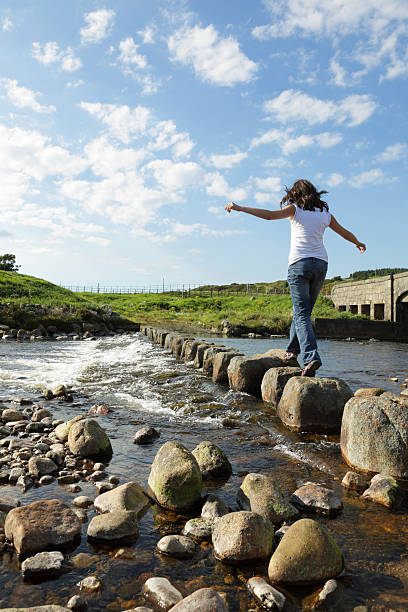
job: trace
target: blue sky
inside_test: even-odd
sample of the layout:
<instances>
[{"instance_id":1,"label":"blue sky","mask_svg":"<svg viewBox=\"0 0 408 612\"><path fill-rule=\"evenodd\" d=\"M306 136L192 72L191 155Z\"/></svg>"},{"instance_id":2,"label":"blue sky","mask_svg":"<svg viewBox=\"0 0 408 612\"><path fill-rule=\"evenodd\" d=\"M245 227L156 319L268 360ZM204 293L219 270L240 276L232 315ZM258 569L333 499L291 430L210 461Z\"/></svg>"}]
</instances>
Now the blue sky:
<instances>
[{"instance_id":1,"label":"blue sky","mask_svg":"<svg viewBox=\"0 0 408 612\"><path fill-rule=\"evenodd\" d=\"M325 240L329 255L329 276L345 275L358 269L407 266L407 149L408 3L404 0L302 0L184 0L119 0L115 2L46 0L36 3L22 0L0 7L0 177L1 252L14 252L23 272L65 284L154 285L163 283L212 283L270 281L286 277L290 225L287 220L266 222L240 213L225 214L224 205L229 201L265 208L277 208L287 186L305 177L329 192L326 199L335 217L368 246L364 256L328 229Z\"/></svg>"}]
</instances>

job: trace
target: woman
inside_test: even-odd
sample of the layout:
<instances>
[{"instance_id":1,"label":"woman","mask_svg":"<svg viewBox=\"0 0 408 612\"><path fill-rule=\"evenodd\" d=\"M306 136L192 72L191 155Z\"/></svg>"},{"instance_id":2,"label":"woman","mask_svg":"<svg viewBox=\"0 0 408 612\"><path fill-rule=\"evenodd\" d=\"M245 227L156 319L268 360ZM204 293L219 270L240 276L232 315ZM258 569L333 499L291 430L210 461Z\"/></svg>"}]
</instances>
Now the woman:
<instances>
[{"instance_id":1,"label":"woman","mask_svg":"<svg viewBox=\"0 0 408 612\"><path fill-rule=\"evenodd\" d=\"M297 180L291 189L286 189L286 195L280 202L281 209L275 211L239 206L232 202L228 203L225 208L229 214L233 210L247 213L266 220L289 218L291 223L291 243L289 257L288 279L293 305L293 316L288 347L283 359L289 360L301 354L304 366L302 372L302 376L313 376L322 363L317 348L316 340L311 321L311 313L326 276L328 261L327 253L323 243L324 230L329 227L346 240L355 244L361 253L365 252L366 246L357 239L354 234L342 227L328 211L328 205L320 198L326 191L318 192L309 180Z\"/></svg>"}]
</instances>

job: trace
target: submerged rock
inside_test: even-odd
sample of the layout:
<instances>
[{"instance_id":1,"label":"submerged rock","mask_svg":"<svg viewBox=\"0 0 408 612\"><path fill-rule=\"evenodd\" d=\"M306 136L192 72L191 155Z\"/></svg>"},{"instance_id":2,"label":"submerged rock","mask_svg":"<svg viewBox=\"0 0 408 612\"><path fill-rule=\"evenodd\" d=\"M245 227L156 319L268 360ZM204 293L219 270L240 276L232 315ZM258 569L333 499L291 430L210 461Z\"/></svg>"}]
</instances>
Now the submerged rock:
<instances>
[{"instance_id":1,"label":"submerged rock","mask_svg":"<svg viewBox=\"0 0 408 612\"><path fill-rule=\"evenodd\" d=\"M385 474L377 474L371 479L370 486L363 493L361 497L364 499L380 504L393 509L398 508L402 503L404 499L404 492L399 486L396 480L392 476Z\"/></svg>"},{"instance_id":2,"label":"submerged rock","mask_svg":"<svg viewBox=\"0 0 408 612\"><path fill-rule=\"evenodd\" d=\"M171 610L176 612L228 612L228 609L221 595L215 590L211 588L202 588L189 595L174 606Z\"/></svg>"},{"instance_id":3,"label":"submerged rock","mask_svg":"<svg viewBox=\"0 0 408 612\"><path fill-rule=\"evenodd\" d=\"M187 521L183 529L183 535L190 537L197 541L211 541L213 529L213 522L209 520L201 518L194 518Z\"/></svg>"},{"instance_id":4,"label":"submerged rock","mask_svg":"<svg viewBox=\"0 0 408 612\"><path fill-rule=\"evenodd\" d=\"M403 479L408 478L408 402L392 393L390 398L385 394L379 397L354 397L347 402L344 411L342 422L340 444L343 457L349 465L368 472L382 472Z\"/></svg>"},{"instance_id":5,"label":"submerged rock","mask_svg":"<svg viewBox=\"0 0 408 612\"><path fill-rule=\"evenodd\" d=\"M202 480L200 468L194 456L184 446L177 442L169 441L160 448L152 464L148 482L150 488L160 505L169 509L177 511L189 511L201 500Z\"/></svg>"},{"instance_id":6,"label":"submerged rock","mask_svg":"<svg viewBox=\"0 0 408 612\"><path fill-rule=\"evenodd\" d=\"M58 547L73 541L81 533L81 524L74 511L61 501L55 500L38 501L28 505L11 510L7 516L5 526L5 534L7 539L13 542L18 554L24 554L45 550L51 547Z\"/></svg>"},{"instance_id":7,"label":"submerged rock","mask_svg":"<svg viewBox=\"0 0 408 612\"><path fill-rule=\"evenodd\" d=\"M239 563L267 559L272 550L273 534L273 526L267 519L253 512L240 511L227 514L220 518L215 524L212 539L214 547L214 551L217 558L227 563Z\"/></svg>"},{"instance_id":8,"label":"submerged rock","mask_svg":"<svg viewBox=\"0 0 408 612\"><path fill-rule=\"evenodd\" d=\"M203 441L198 444L192 452L200 468L203 479L221 478L225 478L230 476L232 472L232 467L225 453L215 444L210 441Z\"/></svg>"},{"instance_id":9,"label":"submerged rock","mask_svg":"<svg viewBox=\"0 0 408 612\"><path fill-rule=\"evenodd\" d=\"M160 437L160 433L154 428L149 426L146 426L137 431L134 437L134 443L140 445L152 444L154 440Z\"/></svg>"},{"instance_id":10,"label":"submerged rock","mask_svg":"<svg viewBox=\"0 0 408 612\"><path fill-rule=\"evenodd\" d=\"M95 507L101 512L111 512L115 510L132 510L138 513L151 503L151 500L139 484L135 482L131 481L104 493L98 496L94 501Z\"/></svg>"},{"instance_id":11,"label":"submerged rock","mask_svg":"<svg viewBox=\"0 0 408 612\"><path fill-rule=\"evenodd\" d=\"M196 543L189 537L181 535L167 535L160 539L157 545L157 549L163 554L177 558L186 559L194 556L196 549Z\"/></svg>"},{"instance_id":12,"label":"submerged rock","mask_svg":"<svg viewBox=\"0 0 408 612\"><path fill-rule=\"evenodd\" d=\"M360 492L364 490L367 484L366 478L362 475L352 471L348 471L343 478L342 482L342 486L349 489L353 490L360 491Z\"/></svg>"},{"instance_id":13,"label":"submerged rock","mask_svg":"<svg viewBox=\"0 0 408 612\"><path fill-rule=\"evenodd\" d=\"M296 490L290 497L291 502L303 512L312 512L321 514L327 516L334 516L340 513L343 509L343 505L340 497L337 492L315 483L308 482Z\"/></svg>"},{"instance_id":14,"label":"submerged rock","mask_svg":"<svg viewBox=\"0 0 408 612\"><path fill-rule=\"evenodd\" d=\"M182 595L170 582L167 578L161 577L154 577L147 580L143 586L143 593L146 598L161 609L167 611L184 598Z\"/></svg>"},{"instance_id":15,"label":"submerged rock","mask_svg":"<svg viewBox=\"0 0 408 612\"><path fill-rule=\"evenodd\" d=\"M112 447L109 439L104 429L100 426L98 422L92 419L83 419L73 424L69 430L68 439L69 449L74 455L84 457L112 457Z\"/></svg>"},{"instance_id":16,"label":"submerged rock","mask_svg":"<svg viewBox=\"0 0 408 612\"><path fill-rule=\"evenodd\" d=\"M249 579L247 583L247 587L252 594L262 607L268 610L281 610L284 608L286 601L285 595L272 586L263 578L259 576L256 576Z\"/></svg>"},{"instance_id":17,"label":"submerged rock","mask_svg":"<svg viewBox=\"0 0 408 612\"><path fill-rule=\"evenodd\" d=\"M87 532L88 537L93 539L110 541L126 538L136 538L139 534L137 515L136 511L115 510L114 511L94 517L89 524Z\"/></svg>"},{"instance_id":18,"label":"submerged rock","mask_svg":"<svg viewBox=\"0 0 408 612\"><path fill-rule=\"evenodd\" d=\"M339 547L324 527L312 519L300 519L289 527L271 558L269 563L268 572L269 578L272 582L291 585L299 585L319 583L337 576L342 572L344 565L343 556Z\"/></svg>"},{"instance_id":19,"label":"submerged rock","mask_svg":"<svg viewBox=\"0 0 408 612\"><path fill-rule=\"evenodd\" d=\"M242 509L258 513L266 518L274 524L278 524L298 516L298 511L292 504L285 500L276 481L271 477L260 474L251 473L247 474L238 492L237 497L238 504Z\"/></svg>"},{"instance_id":20,"label":"submerged rock","mask_svg":"<svg viewBox=\"0 0 408 612\"><path fill-rule=\"evenodd\" d=\"M231 512L226 503L213 494L209 494L202 508L201 514L201 518L208 520L213 522L222 516Z\"/></svg>"},{"instance_id":21,"label":"submerged rock","mask_svg":"<svg viewBox=\"0 0 408 612\"><path fill-rule=\"evenodd\" d=\"M21 567L24 579L38 579L42 577L49 579L49 578L57 576L65 570L63 570L64 556L60 551L47 552L38 552L35 556L27 558L22 564Z\"/></svg>"},{"instance_id":22,"label":"submerged rock","mask_svg":"<svg viewBox=\"0 0 408 612\"><path fill-rule=\"evenodd\" d=\"M346 403L353 395L348 385L343 380L332 378L317 378L296 376L289 379L285 387L278 405L277 414L284 424L291 429L316 433L335 433L340 431L341 421L344 407Z\"/></svg>"}]
</instances>

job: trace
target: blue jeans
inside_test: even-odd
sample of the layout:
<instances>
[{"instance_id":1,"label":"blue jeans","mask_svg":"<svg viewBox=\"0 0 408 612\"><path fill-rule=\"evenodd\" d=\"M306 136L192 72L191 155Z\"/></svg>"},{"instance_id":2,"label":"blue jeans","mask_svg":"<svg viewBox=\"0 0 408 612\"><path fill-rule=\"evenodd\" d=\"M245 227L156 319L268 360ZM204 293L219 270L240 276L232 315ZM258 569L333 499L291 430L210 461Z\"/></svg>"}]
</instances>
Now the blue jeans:
<instances>
[{"instance_id":1,"label":"blue jeans","mask_svg":"<svg viewBox=\"0 0 408 612\"><path fill-rule=\"evenodd\" d=\"M316 360L321 361L317 348L316 338L311 321L311 316L312 310L323 284L327 270L327 262L317 258L310 257L300 260L289 266L288 271L288 283L290 288L293 306L293 315L287 352L300 353L302 357L304 365Z\"/></svg>"}]
</instances>

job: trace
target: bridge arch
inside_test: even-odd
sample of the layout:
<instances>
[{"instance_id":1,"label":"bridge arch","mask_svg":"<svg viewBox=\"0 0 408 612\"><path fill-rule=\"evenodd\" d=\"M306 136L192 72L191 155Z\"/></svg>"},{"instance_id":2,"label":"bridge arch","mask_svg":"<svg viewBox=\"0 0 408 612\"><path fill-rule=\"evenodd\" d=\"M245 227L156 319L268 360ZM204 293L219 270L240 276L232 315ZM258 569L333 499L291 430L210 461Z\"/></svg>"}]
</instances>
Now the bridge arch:
<instances>
[{"instance_id":1,"label":"bridge arch","mask_svg":"<svg viewBox=\"0 0 408 612\"><path fill-rule=\"evenodd\" d=\"M404 329L408 330L408 289L399 295L396 300L395 307L396 315L395 319L397 323Z\"/></svg>"}]
</instances>

